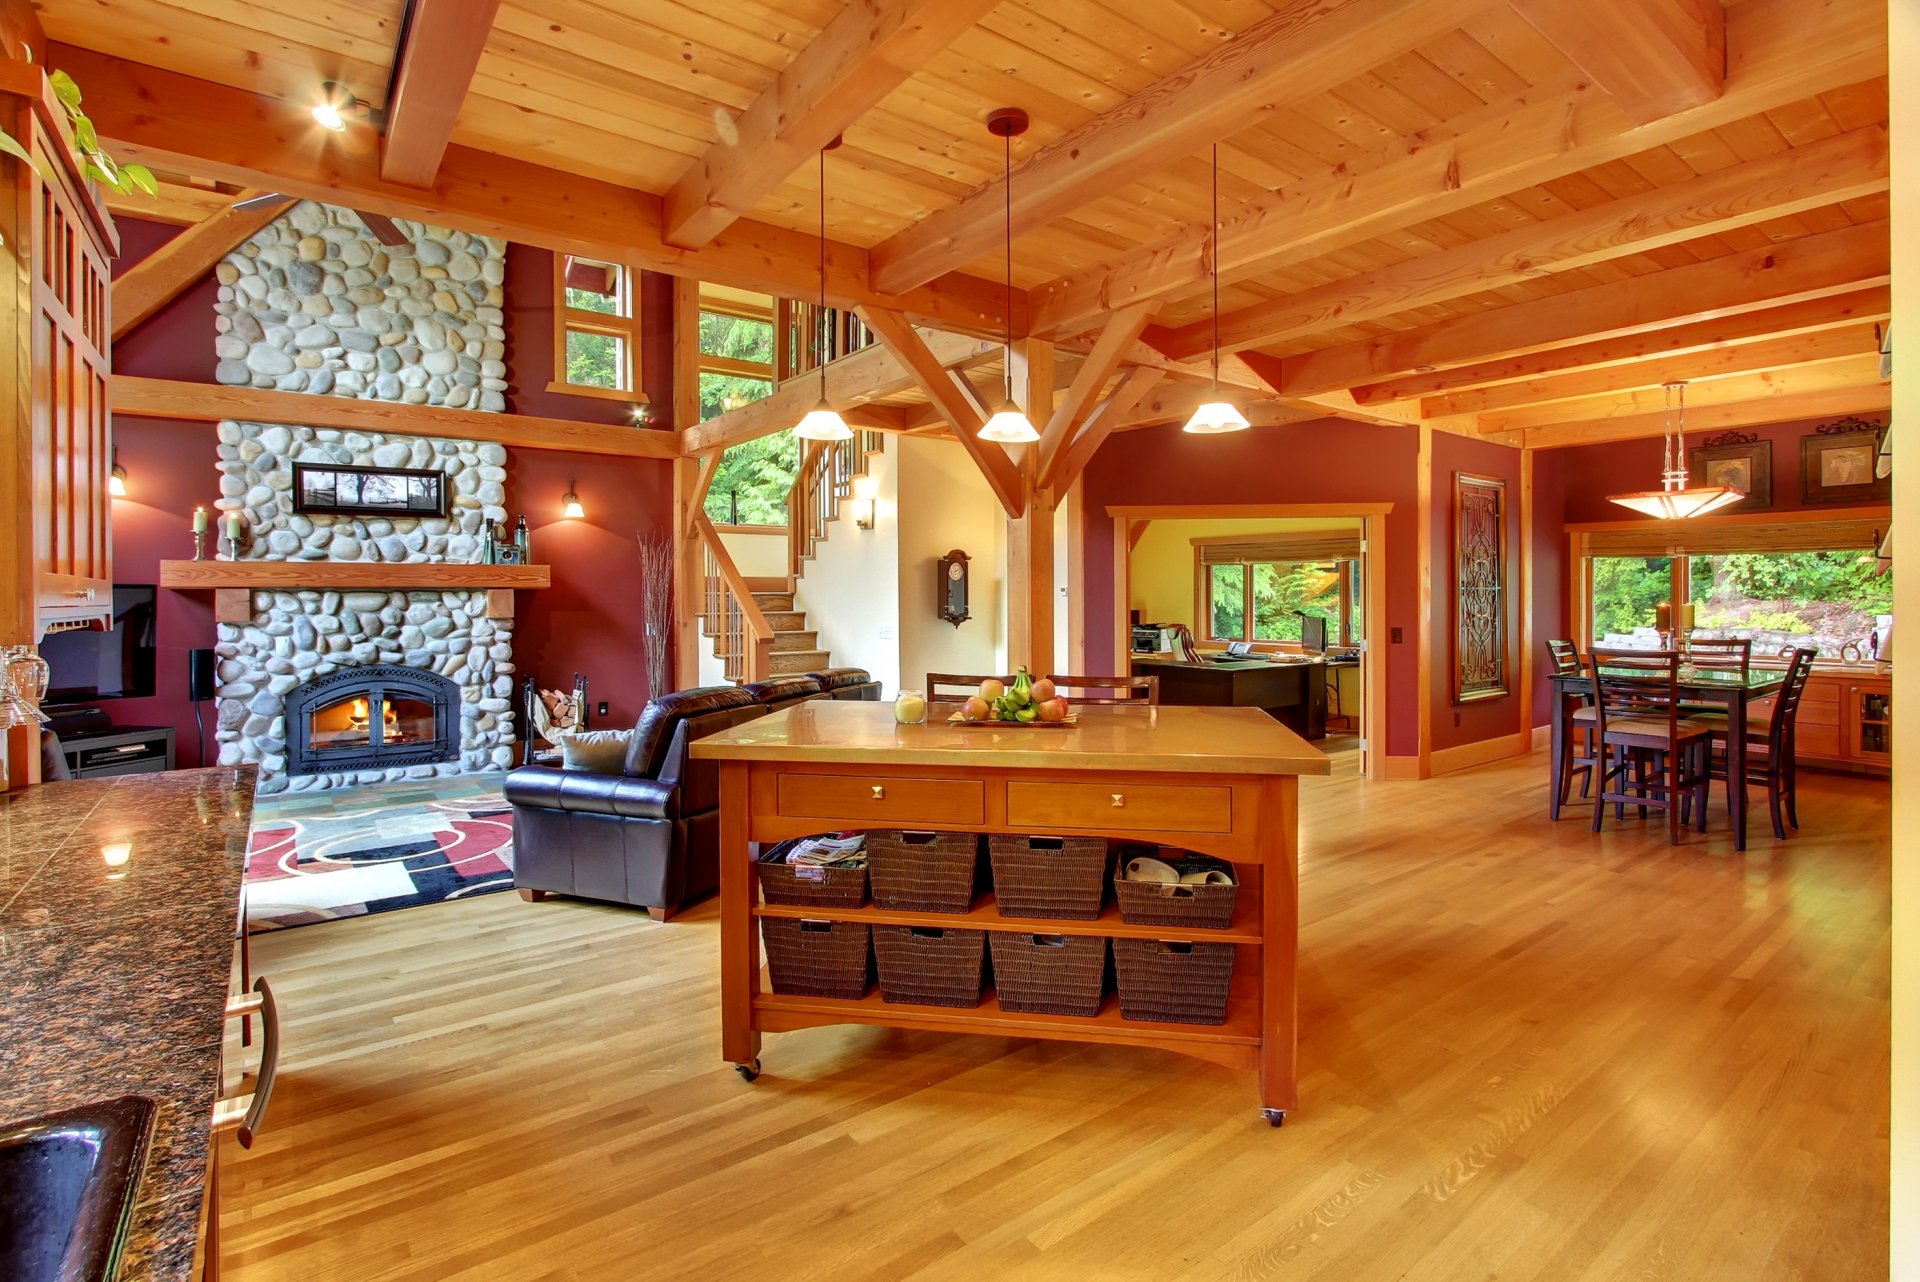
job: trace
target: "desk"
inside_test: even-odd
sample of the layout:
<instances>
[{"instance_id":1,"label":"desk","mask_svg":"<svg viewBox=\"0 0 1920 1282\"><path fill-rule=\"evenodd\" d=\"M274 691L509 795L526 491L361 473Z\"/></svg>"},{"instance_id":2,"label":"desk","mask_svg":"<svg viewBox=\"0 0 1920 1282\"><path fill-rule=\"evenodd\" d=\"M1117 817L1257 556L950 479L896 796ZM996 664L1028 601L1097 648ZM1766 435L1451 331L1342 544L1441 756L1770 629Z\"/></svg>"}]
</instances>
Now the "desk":
<instances>
[{"instance_id":1,"label":"desk","mask_svg":"<svg viewBox=\"0 0 1920 1282\"><path fill-rule=\"evenodd\" d=\"M1679 682L1680 699L1685 703L1721 706L1727 710L1729 730L1727 737L1728 772L1730 780L1741 781L1741 786L1731 787L1736 850L1746 850L1747 799L1744 784L1747 749L1745 727L1749 702L1777 693L1784 687L1786 674L1782 670L1753 667L1743 676L1736 670L1701 669L1684 672ZM1548 674L1554 693L1551 729L1553 788L1557 791L1569 739L1568 696L1594 693L1594 680L1589 672Z\"/></svg>"},{"instance_id":2,"label":"desk","mask_svg":"<svg viewBox=\"0 0 1920 1282\"><path fill-rule=\"evenodd\" d=\"M890 704L819 700L803 702L692 743L692 757L719 761L722 1052L750 1079L758 1074L761 1034L840 1024L1156 1047L1256 1073L1259 1105L1276 1126L1296 1097L1297 775L1329 773L1329 759L1268 717L1244 708L1079 708L1079 724L1059 729L963 728L945 723L897 725ZM963 915L758 904L750 842L772 842L825 831L877 828L1088 836L1178 845L1232 861L1240 888L1233 926L1221 932L1123 924L1111 904L1096 920L1002 919L989 895ZM1215 1026L1124 1020L1111 994L1093 1017L1003 1012L991 993L974 1009L885 1002L877 992L856 1000L773 993L762 972L757 917L781 915L893 925L1219 941L1238 948L1225 1023Z\"/></svg>"},{"instance_id":3,"label":"desk","mask_svg":"<svg viewBox=\"0 0 1920 1282\"><path fill-rule=\"evenodd\" d=\"M1193 663L1170 659L1136 657L1131 660L1133 674L1158 676L1162 706L1262 708L1302 737L1315 741L1326 737L1327 673L1325 662L1275 663L1260 659L1243 662Z\"/></svg>"}]
</instances>

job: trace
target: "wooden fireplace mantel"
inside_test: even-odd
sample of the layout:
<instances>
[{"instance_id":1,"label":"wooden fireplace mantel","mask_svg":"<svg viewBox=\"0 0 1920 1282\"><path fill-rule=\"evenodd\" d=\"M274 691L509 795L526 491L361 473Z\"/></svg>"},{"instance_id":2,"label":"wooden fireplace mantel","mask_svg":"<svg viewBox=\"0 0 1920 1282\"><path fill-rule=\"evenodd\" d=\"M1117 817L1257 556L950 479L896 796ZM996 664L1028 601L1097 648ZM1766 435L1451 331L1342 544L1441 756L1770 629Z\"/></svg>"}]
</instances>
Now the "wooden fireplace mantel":
<instances>
[{"instance_id":1,"label":"wooden fireplace mantel","mask_svg":"<svg viewBox=\"0 0 1920 1282\"><path fill-rule=\"evenodd\" d=\"M163 560L160 564L159 586L179 590L213 590L216 622L248 623L252 613L250 593L255 590L389 590L487 591L487 618L511 618L514 614L514 590L550 588L551 568L545 564L524 566L418 562L237 561Z\"/></svg>"}]
</instances>

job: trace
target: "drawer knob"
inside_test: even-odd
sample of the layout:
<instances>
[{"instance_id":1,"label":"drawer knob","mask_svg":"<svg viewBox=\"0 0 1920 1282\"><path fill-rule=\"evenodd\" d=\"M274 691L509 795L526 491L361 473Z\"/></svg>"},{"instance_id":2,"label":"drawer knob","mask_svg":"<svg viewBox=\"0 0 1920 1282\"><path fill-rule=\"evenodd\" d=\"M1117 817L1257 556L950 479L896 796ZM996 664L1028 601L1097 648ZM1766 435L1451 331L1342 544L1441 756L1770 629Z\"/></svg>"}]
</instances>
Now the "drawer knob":
<instances>
[{"instance_id":1,"label":"drawer knob","mask_svg":"<svg viewBox=\"0 0 1920 1282\"><path fill-rule=\"evenodd\" d=\"M1124 806L1124 795L1119 793L1111 795L1111 803L1114 808L1120 808Z\"/></svg>"},{"instance_id":2,"label":"drawer knob","mask_svg":"<svg viewBox=\"0 0 1920 1282\"><path fill-rule=\"evenodd\" d=\"M872 786L872 798L875 800L883 800L885 797L885 790L883 786L877 785Z\"/></svg>"}]
</instances>

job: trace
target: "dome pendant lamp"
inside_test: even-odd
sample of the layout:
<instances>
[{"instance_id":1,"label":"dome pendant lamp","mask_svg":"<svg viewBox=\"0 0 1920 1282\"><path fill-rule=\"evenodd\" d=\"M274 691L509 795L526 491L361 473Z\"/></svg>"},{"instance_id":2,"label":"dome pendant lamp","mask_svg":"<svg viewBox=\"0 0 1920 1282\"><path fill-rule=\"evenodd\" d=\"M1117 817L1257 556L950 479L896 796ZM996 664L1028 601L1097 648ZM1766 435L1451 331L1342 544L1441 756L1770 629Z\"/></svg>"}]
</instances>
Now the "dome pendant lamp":
<instances>
[{"instance_id":1,"label":"dome pendant lamp","mask_svg":"<svg viewBox=\"0 0 1920 1282\"><path fill-rule=\"evenodd\" d=\"M1726 485L1689 485L1690 474L1685 451L1685 382L1676 381L1663 384L1665 396L1665 431L1663 437L1663 467L1660 490L1610 495L1609 501L1654 518L1665 520L1684 519L1701 516L1738 502L1748 496L1745 491Z\"/></svg>"},{"instance_id":2,"label":"dome pendant lamp","mask_svg":"<svg viewBox=\"0 0 1920 1282\"><path fill-rule=\"evenodd\" d=\"M1247 429L1250 423L1237 408L1221 396L1219 377L1220 355L1219 324L1219 238L1218 179L1218 143L1212 146L1210 250L1211 261L1213 342L1212 347L1212 398L1198 407L1183 427L1183 432L1197 434L1223 434Z\"/></svg>"},{"instance_id":3,"label":"dome pendant lamp","mask_svg":"<svg viewBox=\"0 0 1920 1282\"><path fill-rule=\"evenodd\" d=\"M796 438L830 442L849 440L854 433L828 401L826 386L827 265L825 156L827 152L840 147L843 138L836 136L821 149L819 156L820 211L819 218L820 280L820 302L815 317L815 355L820 375L820 398L815 407L808 411L792 430Z\"/></svg>"},{"instance_id":4,"label":"dome pendant lamp","mask_svg":"<svg viewBox=\"0 0 1920 1282\"><path fill-rule=\"evenodd\" d=\"M1002 402L978 433L979 439L1009 444L1031 443L1040 440L1040 435L1026 415L1017 408L1012 397L1012 386L1011 183L1011 139L1025 133L1029 125L1029 117L1023 109L1008 107L994 110L988 117L987 126L990 133L1005 141L1006 316L1005 388Z\"/></svg>"}]
</instances>

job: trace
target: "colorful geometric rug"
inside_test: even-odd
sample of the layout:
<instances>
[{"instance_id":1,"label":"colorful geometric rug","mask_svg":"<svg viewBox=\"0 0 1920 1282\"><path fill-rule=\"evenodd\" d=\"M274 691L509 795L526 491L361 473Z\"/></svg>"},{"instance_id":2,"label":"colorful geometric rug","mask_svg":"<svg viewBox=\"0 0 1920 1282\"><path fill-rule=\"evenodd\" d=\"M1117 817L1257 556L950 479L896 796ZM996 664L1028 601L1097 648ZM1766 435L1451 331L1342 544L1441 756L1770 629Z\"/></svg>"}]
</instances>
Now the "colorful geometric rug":
<instances>
[{"instance_id":1,"label":"colorful geometric rug","mask_svg":"<svg viewBox=\"0 0 1920 1282\"><path fill-rule=\"evenodd\" d=\"M500 792L502 775L496 773L262 798L256 807L245 876L249 929L255 933L503 891L512 888L512 813Z\"/></svg>"}]
</instances>

